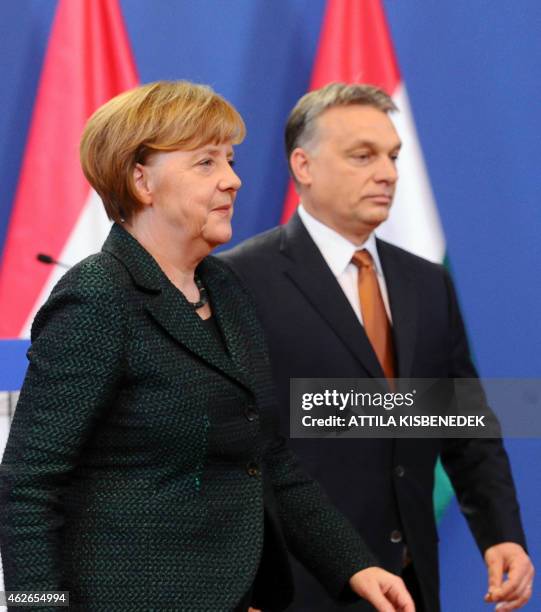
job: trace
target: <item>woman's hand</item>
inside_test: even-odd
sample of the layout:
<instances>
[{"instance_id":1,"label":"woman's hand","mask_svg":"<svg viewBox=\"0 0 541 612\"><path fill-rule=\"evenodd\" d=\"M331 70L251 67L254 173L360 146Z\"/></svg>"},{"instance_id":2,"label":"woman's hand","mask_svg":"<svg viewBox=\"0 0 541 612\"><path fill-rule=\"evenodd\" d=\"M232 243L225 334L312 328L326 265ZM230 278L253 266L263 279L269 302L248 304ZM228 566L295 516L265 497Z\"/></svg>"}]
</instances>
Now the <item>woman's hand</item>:
<instances>
[{"instance_id":1,"label":"woman's hand","mask_svg":"<svg viewBox=\"0 0 541 612\"><path fill-rule=\"evenodd\" d=\"M353 591L361 597L368 601L375 607L378 612L415 612L415 606L401 578L378 567L371 567L354 574L351 578L349 583ZM250 607L247 612L261 612L263 611Z\"/></svg>"},{"instance_id":2,"label":"woman's hand","mask_svg":"<svg viewBox=\"0 0 541 612\"><path fill-rule=\"evenodd\" d=\"M415 612L415 605L401 578L378 567L370 567L366 569L358 572L351 577L349 582L350 586L354 592L371 603L378 612Z\"/></svg>"}]
</instances>

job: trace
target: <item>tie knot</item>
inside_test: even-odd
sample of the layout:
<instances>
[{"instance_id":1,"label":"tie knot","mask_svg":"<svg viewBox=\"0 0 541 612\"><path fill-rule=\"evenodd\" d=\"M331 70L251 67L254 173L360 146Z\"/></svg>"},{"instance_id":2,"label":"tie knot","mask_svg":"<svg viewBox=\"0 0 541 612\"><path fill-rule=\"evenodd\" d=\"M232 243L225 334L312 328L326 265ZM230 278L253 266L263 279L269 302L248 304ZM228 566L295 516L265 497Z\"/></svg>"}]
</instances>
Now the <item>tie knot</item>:
<instances>
[{"instance_id":1,"label":"tie knot","mask_svg":"<svg viewBox=\"0 0 541 612\"><path fill-rule=\"evenodd\" d=\"M363 267L372 268L373 266L373 259L368 250L364 249L356 251L352 258L352 262L359 267Z\"/></svg>"}]
</instances>

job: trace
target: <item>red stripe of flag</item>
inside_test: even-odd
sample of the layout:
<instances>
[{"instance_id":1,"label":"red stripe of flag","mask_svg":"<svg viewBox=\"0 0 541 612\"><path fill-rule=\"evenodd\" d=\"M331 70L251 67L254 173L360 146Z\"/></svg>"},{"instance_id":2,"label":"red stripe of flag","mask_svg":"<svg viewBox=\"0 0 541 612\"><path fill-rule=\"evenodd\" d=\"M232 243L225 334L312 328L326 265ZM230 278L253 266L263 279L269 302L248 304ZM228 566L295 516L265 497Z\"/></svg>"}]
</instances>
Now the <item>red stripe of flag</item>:
<instances>
[{"instance_id":1,"label":"red stripe of flag","mask_svg":"<svg viewBox=\"0 0 541 612\"><path fill-rule=\"evenodd\" d=\"M59 0L42 71L17 190L0 267L0 337L17 337L52 271L35 260L36 252L43 251L55 257L60 255L89 195L89 189L79 165L78 144L84 124L93 111L111 97L136 85L138 79L118 0Z\"/></svg>"},{"instance_id":2,"label":"red stripe of flag","mask_svg":"<svg viewBox=\"0 0 541 612\"><path fill-rule=\"evenodd\" d=\"M401 80L390 34L381 0L328 0L323 23L310 86L310 90L316 89L334 81L370 83L383 89L392 96ZM292 181L290 181L284 205L281 222L286 222L294 211L298 202L298 198Z\"/></svg>"}]
</instances>

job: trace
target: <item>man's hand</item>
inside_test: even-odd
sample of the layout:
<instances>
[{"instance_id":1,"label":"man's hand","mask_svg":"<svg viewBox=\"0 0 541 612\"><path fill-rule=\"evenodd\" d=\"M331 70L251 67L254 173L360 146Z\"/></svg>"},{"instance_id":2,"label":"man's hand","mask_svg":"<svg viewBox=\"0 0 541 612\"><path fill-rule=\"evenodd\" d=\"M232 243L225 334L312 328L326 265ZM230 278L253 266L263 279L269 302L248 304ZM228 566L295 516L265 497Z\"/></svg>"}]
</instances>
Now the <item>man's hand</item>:
<instances>
[{"instance_id":1,"label":"man's hand","mask_svg":"<svg viewBox=\"0 0 541 612\"><path fill-rule=\"evenodd\" d=\"M361 597L367 600L375 607L378 612L415 612L415 607L413 601L406 588L401 578L378 567L371 567L358 572L351 577L349 583L353 591Z\"/></svg>"},{"instance_id":2,"label":"man's hand","mask_svg":"<svg viewBox=\"0 0 541 612\"><path fill-rule=\"evenodd\" d=\"M528 602L532 594L534 568L529 557L521 546L515 543L505 542L488 548L485 552L484 557L488 570L488 579L489 585L488 592L485 596L485 601L492 603L497 603L496 610L503 612L519 609ZM506 573L507 579L503 580Z\"/></svg>"}]
</instances>

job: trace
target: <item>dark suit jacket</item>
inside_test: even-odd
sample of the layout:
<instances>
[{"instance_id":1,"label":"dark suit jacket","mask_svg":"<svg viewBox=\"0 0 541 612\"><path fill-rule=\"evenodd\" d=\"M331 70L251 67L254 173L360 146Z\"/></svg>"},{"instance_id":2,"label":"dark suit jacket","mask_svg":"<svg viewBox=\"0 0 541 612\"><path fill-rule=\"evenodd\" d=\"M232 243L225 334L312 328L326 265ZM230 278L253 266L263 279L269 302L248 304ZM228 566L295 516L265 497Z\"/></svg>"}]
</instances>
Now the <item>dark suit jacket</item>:
<instances>
[{"instance_id":1,"label":"dark suit jacket","mask_svg":"<svg viewBox=\"0 0 541 612\"><path fill-rule=\"evenodd\" d=\"M291 598L291 582L284 540L299 553L335 597L347 596L347 579L357 570L372 564L372 558L353 529L328 503L314 482L306 477L273 428L275 404L265 343L252 303L225 264L209 256L198 269L209 294L216 320L227 348L222 347L148 253L121 226L114 226L102 252L83 261L65 274L34 321L30 363L13 422L2 466L2 552L7 590L69 590L77 610L135 610L230 611L262 571L258 594L269 610L281 610Z\"/></svg>"},{"instance_id":2,"label":"dark suit jacket","mask_svg":"<svg viewBox=\"0 0 541 612\"><path fill-rule=\"evenodd\" d=\"M386 568L397 573L401 568L404 545L406 541L422 584L423 597L428 611L439 610L438 591L437 535L432 498L435 462L440 456L456 490L460 504L481 550L500 541L525 542L507 456L500 440L361 439L297 439L290 442L313 475L320 481L333 501L362 532L367 542ZM288 224L258 236L222 255L252 292L267 336L284 432L289 432L289 377L384 378L383 373L366 335L339 285L296 213ZM384 271L391 307L398 376L412 378L443 378L476 377L476 372L471 362L464 329L453 286L445 269L378 239L378 250ZM311 592L300 598L294 610L332 610L334 605L326 605ZM298 574L298 580L307 581L306 576Z\"/></svg>"}]
</instances>

